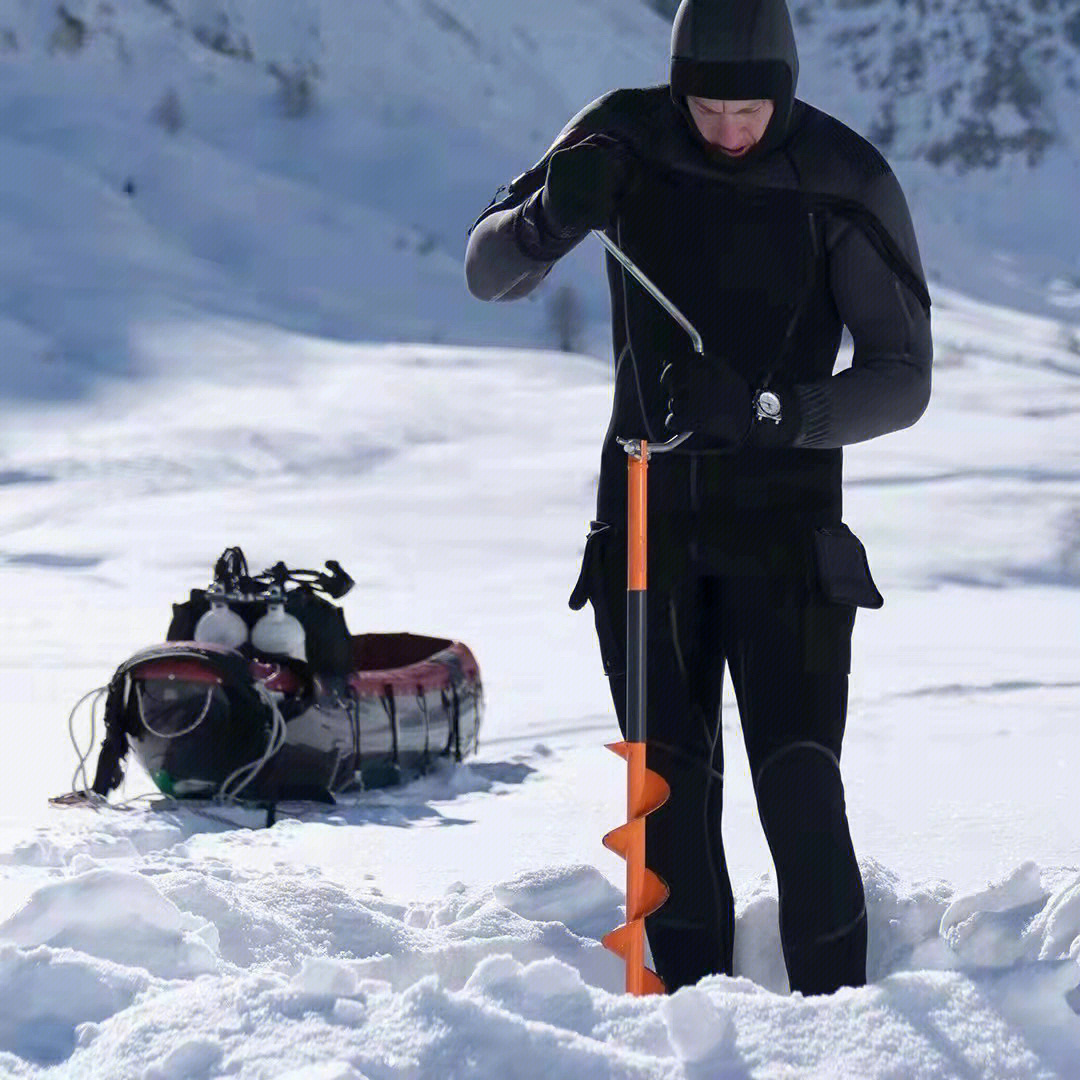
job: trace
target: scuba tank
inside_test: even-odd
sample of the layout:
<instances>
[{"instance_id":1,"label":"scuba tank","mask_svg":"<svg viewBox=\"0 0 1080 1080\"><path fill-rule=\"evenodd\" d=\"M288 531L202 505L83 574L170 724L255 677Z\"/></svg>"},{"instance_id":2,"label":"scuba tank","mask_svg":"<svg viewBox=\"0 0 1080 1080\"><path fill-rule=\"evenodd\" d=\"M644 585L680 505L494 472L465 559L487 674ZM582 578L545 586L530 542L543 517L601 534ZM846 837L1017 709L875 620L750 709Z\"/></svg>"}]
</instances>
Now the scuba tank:
<instances>
[{"instance_id":1,"label":"scuba tank","mask_svg":"<svg viewBox=\"0 0 1080 1080\"><path fill-rule=\"evenodd\" d=\"M237 649L248 640L248 628L243 618L230 608L221 591L212 588L207 593L211 606L199 619L194 630L194 640L199 643L217 645L233 650Z\"/></svg>"},{"instance_id":2,"label":"scuba tank","mask_svg":"<svg viewBox=\"0 0 1080 1080\"><path fill-rule=\"evenodd\" d=\"M306 641L304 628L298 619L286 612L284 608L284 596L280 589L274 588L268 598L268 610L256 623L251 633L251 642L256 652L273 655L286 655L297 660L306 661Z\"/></svg>"}]
</instances>

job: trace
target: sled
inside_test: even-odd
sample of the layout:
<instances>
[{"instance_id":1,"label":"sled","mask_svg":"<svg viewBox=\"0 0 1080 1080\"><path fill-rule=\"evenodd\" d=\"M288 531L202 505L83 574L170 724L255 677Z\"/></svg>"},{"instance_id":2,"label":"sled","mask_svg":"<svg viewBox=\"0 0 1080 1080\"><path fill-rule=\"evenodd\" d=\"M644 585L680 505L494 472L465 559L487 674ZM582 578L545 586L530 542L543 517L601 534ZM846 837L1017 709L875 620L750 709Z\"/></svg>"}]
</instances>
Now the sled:
<instances>
[{"instance_id":1,"label":"sled","mask_svg":"<svg viewBox=\"0 0 1080 1080\"><path fill-rule=\"evenodd\" d=\"M256 578L248 577L242 553L232 548L218 563L214 587L192 591L189 601L176 605L166 642L141 651L119 665L104 694L106 735L92 786L68 794L49 801L56 805L96 805L121 783L124 757L130 752L163 795L176 799L273 804L285 800L334 801L334 795L394 784L422 774L440 760L459 762L476 750L483 709L483 690L477 660L466 645L451 638L402 633L348 634L341 609L317 593L339 598L353 583L335 562L331 574L287 570L282 563ZM211 603L225 603L252 627L277 603L303 630L304 656L265 653L247 640L234 648L193 637Z\"/></svg>"}]
</instances>

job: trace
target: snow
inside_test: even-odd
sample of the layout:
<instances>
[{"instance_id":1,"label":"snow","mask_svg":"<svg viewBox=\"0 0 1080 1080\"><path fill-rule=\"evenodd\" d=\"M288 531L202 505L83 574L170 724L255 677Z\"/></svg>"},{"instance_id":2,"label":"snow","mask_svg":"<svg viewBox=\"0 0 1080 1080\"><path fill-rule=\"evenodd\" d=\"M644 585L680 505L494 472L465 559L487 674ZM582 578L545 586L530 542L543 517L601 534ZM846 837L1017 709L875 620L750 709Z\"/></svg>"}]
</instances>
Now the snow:
<instances>
[{"instance_id":1,"label":"snow","mask_svg":"<svg viewBox=\"0 0 1080 1080\"><path fill-rule=\"evenodd\" d=\"M624 995L620 964L599 939L622 920L623 866L599 841L625 812L624 768L603 745L617 734L590 618L566 608L593 508L599 449L611 406L610 363L543 349L532 305L480 305L465 295L457 229L484 192L521 169L580 105L612 85L648 84L659 20L627 3L550 1L540 13L497 19L494 0L309 5L189 2L66 6L102 23L81 55L48 54L52 7L19 1L0 5L0 27L15 27L21 50L2 55L0 125L0 627L5 753L0 756L0 1078L128 1080L366 1080L572 1076L677 1080L1064 1078L1080 1077L1080 864L1077 591L1080 579L1079 327L934 285L935 387L930 410L914 428L845 451L845 519L864 541L886 608L857 614L844 764L847 804L868 901L870 985L818 999L789 994L779 945L775 883L758 821L730 685L724 693L725 845L737 898L736 971L655 999ZM162 638L172 608L233 543L258 567L340 560L358 583L343 605L353 632L406 630L464 640L480 662L488 704L478 757L405 786L345 798L332 808L287 803L271 829L259 811L174 809L138 801L153 785L133 766L113 809L48 808L45 798L73 786L68 710L136 650ZM322 72L314 114L283 128L266 62L303 69L315 53ZM193 27L218 27L221 11L258 60L232 61L195 43ZM170 84L178 87L187 126L171 137L145 120ZM960 237L954 249L975 276L1012 272ZM601 266L600 245L584 244L558 276ZM84 707L73 723L83 749L101 742ZM447 118L488 99L469 129ZM377 33L385 56L348 46ZM438 197L419 199L430 175L446 179ZM618 44L591 48L615 24ZM131 66L116 67L121 30Z\"/></svg>"},{"instance_id":2,"label":"snow","mask_svg":"<svg viewBox=\"0 0 1080 1080\"><path fill-rule=\"evenodd\" d=\"M1075 960L1036 954L1047 943L1041 932L1028 933L1028 958L1011 957L995 971L992 953L968 959L935 924L945 903L939 894L900 898L890 875L869 863L868 891L876 957L889 956L868 987L821 998L790 997L746 977L710 977L667 997L635 999L621 993L621 968L582 924L573 932L563 920L617 916L618 892L591 866L553 866L484 888L451 887L435 905L403 905L341 888L298 866L261 874L239 873L224 860L200 861L169 852L128 871L94 870L43 886L23 911L1 926L0 975L10 1007L0 1028L0 1060L19 1076L70 1058L68 1074L122 1076L295 1075L474 1076L801 1076L1022 1077L1065 1076L1080 1039L1066 996L1079 982ZM1060 910L1063 896L1080 890L1080 875L1048 898L1031 867L987 890L954 901L947 911L972 912L961 926L999 913L1019 928L1035 908ZM777 944L752 909L738 918L737 933L763 955ZM131 956L131 937L108 910L122 899L132 909L141 957ZM184 939L198 942L194 965L176 963ZM1080 939L1080 913L1074 902L1069 934ZM98 921L98 935L78 933Z\"/></svg>"},{"instance_id":3,"label":"snow","mask_svg":"<svg viewBox=\"0 0 1080 1080\"><path fill-rule=\"evenodd\" d=\"M917 428L848 451L847 519L865 540L887 608L857 619L845 767L848 805L868 895L870 986L817 1000L789 994L778 941L775 890L727 689L727 848L737 893L736 978L711 977L664 999L624 996L621 967L598 939L621 921L621 865L599 842L623 811L621 767L603 746L615 733L591 626L564 607L581 549L610 391L608 372L589 358L545 352L421 345L346 345L211 318L155 336L155 349L192 359L158 378L115 385L92 402L6 408L3 467L17 496L1 509L8 726L34 735L0 765L0 994L10 1005L0 1026L0 1070L15 1076L203 1077L368 1076L1070 1077L1080 1054L1080 829L1075 817L1076 707L1075 585L1051 526L1076 486L1065 465L1077 448L1069 417L1041 409L994 433L993 423L1031 405L1017 391L1034 372L1047 399L1075 377L1039 362L1046 348L1036 332L1001 334L1021 318L993 311L994 343L978 340L972 306L957 295L934 327L940 353L959 358L941 369L923 437ZM71 704L134 649L161 637L171 601L205 580L218 549L238 541L255 563L339 558L359 583L344 605L352 628L453 633L477 651L489 698L479 757L402 787L353 796L331 809L289 803L271 830L255 810L45 809L43 796L69 787L73 760L63 721ZM992 505L1014 527L991 546L962 540ZM1034 434L1055 448L1052 479L1039 471ZM120 798L151 790L134 769ZM949 498L924 493L941 476Z\"/></svg>"},{"instance_id":4,"label":"snow","mask_svg":"<svg viewBox=\"0 0 1080 1080\"><path fill-rule=\"evenodd\" d=\"M122 966L142 968L165 979L191 977L217 970L217 930L212 924L183 912L163 897L149 880L106 869L91 869L62 881L43 885L4 927L4 938L14 944L31 947L42 945L94 955Z\"/></svg>"}]
</instances>

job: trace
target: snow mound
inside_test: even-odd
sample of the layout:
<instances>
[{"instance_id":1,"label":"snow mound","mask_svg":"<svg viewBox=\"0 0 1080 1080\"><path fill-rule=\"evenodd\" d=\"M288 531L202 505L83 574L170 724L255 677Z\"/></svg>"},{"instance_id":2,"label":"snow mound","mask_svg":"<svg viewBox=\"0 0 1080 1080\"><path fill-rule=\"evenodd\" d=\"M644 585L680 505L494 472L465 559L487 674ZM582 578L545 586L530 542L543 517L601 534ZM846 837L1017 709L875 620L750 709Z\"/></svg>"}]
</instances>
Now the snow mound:
<instances>
[{"instance_id":1,"label":"snow mound","mask_svg":"<svg viewBox=\"0 0 1080 1080\"><path fill-rule=\"evenodd\" d=\"M554 957L577 972L586 983L614 991L621 986L622 975L617 959L593 938L571 930L597 927L597 898L615 894L597 871L581 867L554 867L536 874L527 874L471 895L461 886L452 886L441 904L411 908L404 915L412 925L427 922L423 929L413 929L408 944L397 952L361 960L355 966L359 976L384 980L399 991L430 975L437 976L441 984L456 990L466 985L483 959L497 954L524 965ZM611 904L605 931L622 921L619 908ZM555 915L560 895L566 899L559 916Z\"/></svg>"},{"instance_id":2,"label":"snow mound","mask_svg":"<svg viewBox=\"0 0 1080 1080\"><path fill-rule=\"evenodd\" d=\"M145 1080L175 1080L179 1075L191 1080L208 1077L219 1063L223 1052L220 1043L214 1040L196 1038L181 1041L166 1057L158 1068L152 1067L144 1073Z\"/></svg>"},{"instance_id":3,"label":"snow mound","mask_svg":"<svg viewBox=\"0 0 1080 1080\"><path fill-rule=\"evenodd\" d=\"M1041 885L1038 868L1030 862L1024 864L1002 881L970 896L955 900L945 911L941 920L941 937L965 966L1009 967L1023 960L1030 952L1030 942L1026 940L1025 929L1046 902L1047 896Z\"/></svg>"},{"instance_id":4,"label":"snow mound","mask_svg":"<svg viewBox=\"0 0 1080 1080\"><path fill-rule=\"evenodd\" d=\"M158 877L157 888L178 908L216 928L221 959L242 967L273 967L292 970L306 954L355 957L395 955L414 947L414 933L397 917L401 907L381 904L376 897L358 897L332 882L281 868L275 873L231 871L214 858L207 867L190 860Z\"/></svg>"},{"instance_id":5,"label":"snow mound","mask_svg":"<svg viewBox=\"0 0 1080 1080\"><path fill-rule=\"evenodd\" d=\"M1024 934L1029 943L1028 956L1032 955L1036 943L1038 947L1037 960L1047 960L1066 956L1080 963L1080 876L1056 892L1047 901L1040 912L1025 929Z\"/></svg>"},{"instance_id":6,"label":"snow mound","mask_svg":"<svg viewBox=\"0 0 1080 1080\"><path fill-rule=\"evenodd\" d=\"M621 921L622 895L592 867L580 866L571 868L548 867L523 874L494 888L493 896L500 904L524 918L536 921L561 921L573 932L583 937L598 939Z\"/></svg>"},{"instance_id":7,"label":"snow mound","mask_svg":"<svg viewBox=\"0 0 1080 1080\"><path fill-rule=\"evenodd\" d=\"M6 1075L5 1051L30 1063L46 1065L63 1060L73 1052L81 1037L94 1030L94 1025L127 1009L139 993L151 986L153 981L142 971L43 946L27 949L0 941L0 1049L0 1075Z\"/></svg>"},{"instance_id":8,"label":"snow mound","mask_svg":"<svg viewBox=\"0 0 1080 1080\"><path fill-rule=\"evenodd\" d=\"M723 1066L724 1061L733 1057L735 1052L735 1028L730 1014L721 1013L708 993L698 987L682 987L661 1003L661 1013L673 1051L683 1062L708 1063L714 1068Z\"/></svg>"},{"instance_id":9,"label":"snow mound","mask_svg":"<svg viewBox=\"0 0 1080 1080\"><path fill-rule=\"evenodd\" d=\"M223 1074L348 1080L436 1075L477 1078L569 1076L731 1080L765 1076L1025 1080L1067 1076L1080 1051L1080 872L1045 874L1030 862L985 889L954 896L945 883L904 884L884 866L864 862L873 967L870 986L807 999L760 983L783 971L767 880L740 902L736 933L741 974L710 977L665 997L637 998L622 993L622 965L592 936L620 920L616 891L589 866L548 866L478 890L454 884L440 900L403 905L325 880L315 871L257 870L173 852L157 854L142 874L97 868L42 885L0 931L0 997L10 1003L0 1019L0 1054L9 1056L13 1076L61 1063L59 1075L201 1080Z\"/></svg>"},{"instance_id":10,"label":"snow mound","mask_svg":"<svg viewBox=\"0 0 1080 1080\"><path fill-rule=\"evenodd\" d=\"M219 970L217 930L205 920L183 912L161 894L150 881L141 875L103 869L95 869L38 888L22 909L0 926L0 939L24 946L44 945L70 949L132 968L143 969L162 978L184 978Z\"/></svg>"},{"instance_id":11,"label":"snow mound","mask_svg":"<svg viewBox=\"0 0 1080 1080\"><path fill-rule=\"evenodd\" d=\"M286 1074L282 1074L278 1080L368 1080L365 1076L358 1072L347 1063L340 1061L334 1061L313 1065L307 1065L297 1070L291 1070Z\"/></svg>"}]
</instances>

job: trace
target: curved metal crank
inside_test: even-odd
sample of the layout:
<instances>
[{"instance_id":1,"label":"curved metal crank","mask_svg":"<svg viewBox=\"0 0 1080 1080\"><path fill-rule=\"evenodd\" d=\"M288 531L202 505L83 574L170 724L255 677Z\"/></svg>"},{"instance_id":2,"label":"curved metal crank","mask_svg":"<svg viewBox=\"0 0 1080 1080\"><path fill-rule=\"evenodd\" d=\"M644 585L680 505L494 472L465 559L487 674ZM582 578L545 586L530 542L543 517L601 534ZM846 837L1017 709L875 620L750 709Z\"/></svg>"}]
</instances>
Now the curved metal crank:
<instances>
[{"instance_id":1,"label":"curved metal crank","mask_svg":"<svg viewBox=\"0 0 1080 1080\"><path fill-rule=\"evenodd\" d=\"M657 301L687 333L696 352L700 354L704 353L703 341L699 332L682 313L629 257L601 230L594 230L595 235L612 255ZM693 432L683 432L663 442L647 444L646 451L647 457L674 449L689 438ZM631 457L640 458L642 440L617 438L617 441Z\"/></svg>"}]
</instances>

